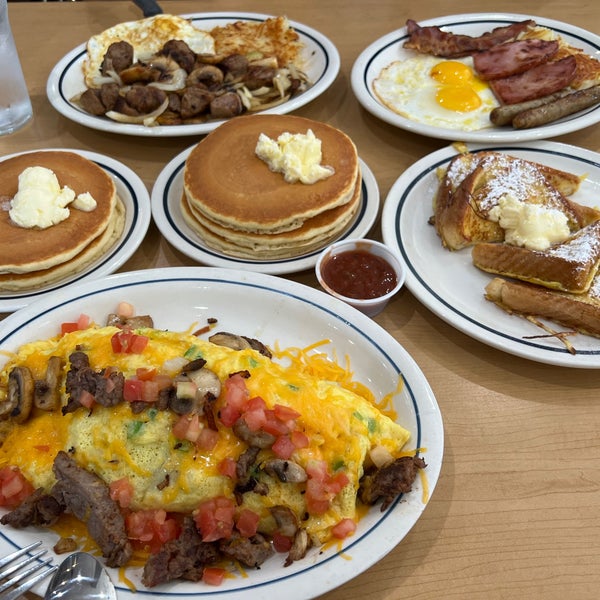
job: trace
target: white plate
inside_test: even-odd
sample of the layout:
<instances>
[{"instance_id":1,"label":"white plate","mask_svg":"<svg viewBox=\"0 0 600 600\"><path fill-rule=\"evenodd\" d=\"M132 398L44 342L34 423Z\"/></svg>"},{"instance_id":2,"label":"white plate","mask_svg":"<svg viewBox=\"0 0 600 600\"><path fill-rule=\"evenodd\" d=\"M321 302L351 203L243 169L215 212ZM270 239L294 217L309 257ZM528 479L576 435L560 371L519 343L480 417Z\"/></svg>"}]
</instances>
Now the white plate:
<instances>
[{"instance_id":1,"label":"white plate","mask_svg":"<svg viewBox=\"0 0 600 600\"><path fill-rule=\"evenodd\" d=\"M172 245L192 259L210 266L235 268L270 274L284 274L296 272L314 267L321 249L293 258L268 261L254 261L225 255L211 248L204 243L196 232L191 229L183 219L179 205L183 192L183 169L186 159L193 147L190 147L171 160L161 172L156 180L151 193L152 216L162 234ZM359 159L362 176L361 204L353 221L338 239L351 238L361 238L366 236L376 219L379 209L379 192L376 180L372 172L363 161Z\"/></svg>"},{"instance_id":2,"label":"white plate","mask_svg":"<svg viewBox=\"0 0 600 600\"><path fill-rule=\"evenodd\" d=\"M401 175L391 188L385 203L382 215L382 231L385 242L394 248L398 248L407 269L406 284L414 295L435 314L466 334L482 342L515 355L545 363L569 367L600 368L600 339L582 335L569 336L569 340L578 352L572 356L557 338L524 339L544 333L541 329L522 318L508 314L484 298L484 288L493 277L472 265L470 248L452 252L444 249L432 225L427 224L432 212L432 200L437 189L436 169L445 167L457 153L455 148L449 146L424 157ZM478 144L468 146L471 151L494 150L541 163L586 177L579 189L571 198L584 205L597 206L600 195L600 154L569 145L539 141L526 143L500 146ZM562 329L557 325L553 325L554 329Z\"/></svg>"},{"instance_id":3,"label":"white plate","mask_svg":"<svg viewBox=\"0 0 600 600\"><path fill-rule=\"evenodd\" d=\"M373 81L386 66L397 60L403 60L416 55L416 51L403 48L403 44L408 37L405 26L382 37L367 47L356 60L352 68L351 83L355 95L365 109L380 119L400 128L431 137L455 141L476 142L518 142L552 137L576 131L594 124L600 121L600 104L557 121L540 127L521 130L515 130L510 127L492 127L482 130L469 132L432 126L416 122L395 113L380 102L374 94L372 87ZM557 21L529 15L496 13L485 13L481 14L464 14L432 19L418 22L423 26L438 26L454 33L476 36L492 29L528 19L534 19L537 24L556 31L568 44L581 49L588 54L600 59L600 36L570 25Z\"/></svg>"},{"instance_id":4,"label":"white plate","mask_svg":"<svg viewBox=\"0 0 600 600\"><path fill-rule=\"evenodd\" d=\"M224 121L219 120L198 124L147 127L143 125L117 123L107 118L91 115L75 105L69 100L86 90L83 76L82 67L86 52L86 43L75 48L61 59L52 70L47 81L46 92L50 102L58 112L70 120L93 129L128 135L141 136L175 137L207 134ZM304 46L301 57L305 72L313 85L305 92L276 107L263 111L263 113L286 114L303 106L316 98L331 86L337 76L340 66L340 58L337 49L330 40L317 31L305 25L290 20L291 25L298 34ZM182 16L191 20L195 27L206 30L240 20L249 21L263 21L272 15L240 12L210 13L186 14Z\"/></svg>"},{"instance_id":5,"label":"white plate","mask_svg":"<svg viewBox=\"0 0 600 600\"><path fill-rule=\"evenodd\" d=\"M0 324L0 349L9 351L29 341L54 335L60 322L76 318L83 312L100 322L122 299L133 303L138 314L151 314L157 327L173 330L188 330L212 317L217 318L220 329L254 337L279 346L305 347L319 340L330 339L332 343L320 349L343 361L347 355L356 378L368 386L378 398L397 389L398 378L401 373L405 384L393 400L399 421L413 434L407 447L424 449L425 469L430 495L436 485L443 457L443 425L437 402L423 374L414 361L395 339L372 320L345 304L315 289L277 277L228 269L185 267L174 269L160 269L114 275L59 292L10 316ZM119 600L142 597L269 600L280 596L290 600L306 600L331 590L361 573L393 549L417 521L426 506L421 481L417 478L413 490L396 501L383 513L377 505L359 522L356 534L343 542L342 546L310 550L306 558L283 569L282 555L276 555L257 570L247 570L247 575L228 579L219 588L182 582L151 590L139 589L135 595L119 581L117 570L110 573L117 586ZM15 530L0 526L0 555L16 545L20 547L42 537L44 546L51 550L56 534L40 534L40 530ZM131 569L126 573L139 585L138 571ZM0 364L7 359L0 353Z\"/></svg>"},{"instance_id":6,"label":"white plate","mask_svg":"<svg viewBox=\"0 0 600 600\"><path fill-rule=\"evenodd\" d=\"M142 241L146 233L151 219L150 200L148 190L138 175L122 163L103 155L88 151L76 149L54 148L44 150L52 150L74 152L81 155L96 163L108 173L115 183L118 195L122 200L126 210L124 230L119 240L108 252L91 263L81 272L28 292L16 292L0 291L0 312L9 312L20 309L35 300L57 289L67 287L79 281L103 276L114 272L130 258ZM23 153L4 156L0 160L5 160Z\"/></svg>"}]
</instances>

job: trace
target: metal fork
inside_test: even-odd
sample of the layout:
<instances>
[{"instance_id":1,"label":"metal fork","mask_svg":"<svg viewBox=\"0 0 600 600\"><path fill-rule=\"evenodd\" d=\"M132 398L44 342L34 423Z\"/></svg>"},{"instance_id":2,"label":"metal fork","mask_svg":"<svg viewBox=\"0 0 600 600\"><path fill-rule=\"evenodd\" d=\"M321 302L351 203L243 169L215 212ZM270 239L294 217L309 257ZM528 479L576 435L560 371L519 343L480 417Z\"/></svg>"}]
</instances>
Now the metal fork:
<instances>
[{"instance_id":1,"label":"metal fork","mask_svg":"<svg viewBox=\"0 0 600 600\"><path fill-rule=\"evenodd\" d=\"M20 561L14 564L9 564L40 545L42 541L37 541L0 559L0 600L16 600L37 583L41 581L55 571L59 567L56 565L51 565L52 558L47 558L41 561L36 560L47 552L42 550L34 554L27 556ZM21 569L34 562L36 563L24 570Z\"/></svg>"}]
</instances>

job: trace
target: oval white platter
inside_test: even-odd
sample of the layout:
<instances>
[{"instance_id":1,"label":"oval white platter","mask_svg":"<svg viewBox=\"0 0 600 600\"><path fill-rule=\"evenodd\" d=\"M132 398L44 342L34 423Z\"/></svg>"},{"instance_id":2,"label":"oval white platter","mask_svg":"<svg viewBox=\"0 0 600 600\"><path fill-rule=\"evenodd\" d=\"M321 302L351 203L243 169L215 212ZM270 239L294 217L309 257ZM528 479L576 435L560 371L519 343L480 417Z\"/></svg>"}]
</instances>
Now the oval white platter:
<instances>
[{"instance_id":1,"label":"oval white platter","mask_svg":"<svg viewBox=\"0 0 600 600\"><path fill-rule=\"evenodd\" d=\"M573 356L557 337L544 336L545 332L523 318L508 314L484 298L484 288L493 276L479 270L472 264L470 248L452 252L443 247L434 227L428 222L432 214L432 203L439 182L437 171L445 168L458 151L452 146L448 146L425 157L414 164L397 179L387 195L382 214L382 231L385 242L398 250L407 270L406 285L419 300L437 315L464 333L484 343L509 353L536 361L565 367L600 368L600 339L583 335L570 336L569 341L577 351ZM472 144L467 146L472 153L481 150L498 151L554 167L584 177L579 190L570 198L582 204L597 207L600 196L600 155L591 151L564 144L541 141L532 141L512 145ZM553 329L561 331L565 329L553 324Z\"/></svg>"},{"instance_id":2,"label":"oval white platter","mask_svg":"<svg viewBox=\"0 0 600 600\"><path fill-rule=\"evenodd\" d=\"M379 101L373 91L373 83L383 68L395 61L400 61L418 55L415 51L403 48L403 43L409 38L405 26L378 39L362 51L352 66L351 83L353 91L363 108L383 121L405 130L430 137L454 141L475 142L516 142L548 138L573 132L600 122L600 103L594 106L554 122L536 128L517 130L510 127L491 127L476 131L465 131L434 126L417 122L394 112ZM455 15L419 21L420 26L437 26L457 34L476 36L496 28L533 18L537 24L557 32L565 42L596 58L600 58L600 36L574 26L554 20L531 15L496 13L476 13Z\"/></svg>"},{"instance_id":3,"label":"oval white platter","mask_svg":"<svg viewBox=\"0 0 600 600\"><path fill-rule=\"evenodd\" d=\"M157 137L173 137L205 135L224 121L216 120L204 123L166 126L162 125L149 127L137 124L118 123L105 117L95 116L85 112L70 100L85 90L82 66L86 53L86 43L78 46L64 56L51 71L47 82L46 91L49 101L58 112L72 121L93 129L126 135ZM329 39L317 31L305 25L290 20L290 24L298 34L304 46L301 56L304 70L312 84L306 91L277 106L262 112L273 114L285 114L294 111L315 99L329 88L336 78L340 68L340 59L338 50ZM209 30L215 27L238 21L263 21L272 15L245 12L189 13L181 16L190 19L193 25L202 30Z\"/></svg>"},{"instance_id":4,"label":"oval white platter","mask_svg":"<svg viewBox=\"0 0 600 600\"><path fill-rule=\"evenodd\" d=\"M438 480L442 461L444 440L442 419L437 402L424 375L412 358L396 340L375 322L346 304L318 290L279 277L237 270L205 267L183 267L118 274L58 291L7 317L0 325L0 348L4 351L13 350L26 342L55 335L61 322L77 319L82 312L101 323L122 299L133 304L137 314L152 314L156 327L181 331L206 324L208 318L216 318L220 329L258 338L265 343L304 348L320 340L330 340L320 351L342 362L348 360L356 379L369 387L378 399L391 392L398 421L412 433L407 448L419 449L427 464L425 471L427 490L418 477L411 492L400 497L384 513L375 505L359 522L357 532L338 546L310 550L306 558L283 568L284 555L275 555L258 570L250 570L226 579L221 586L215 587L181 581L149 590L141 587L138 568L127 569L127 575L139 589L134 593L120 581L117 570L110 570L120 600L143 598L171 598L244 600L250 597L256 600L271 600L276 595L283 595L290 600L307 600L337 587L370 567L400 543L422 514ZM34 529L16 530L0 526L0 553L41 538L50 555L57 535ZM0 365L7 359L0 354ZM398 387L399 376L404 384Z\"/></svg>"}]
</instances>

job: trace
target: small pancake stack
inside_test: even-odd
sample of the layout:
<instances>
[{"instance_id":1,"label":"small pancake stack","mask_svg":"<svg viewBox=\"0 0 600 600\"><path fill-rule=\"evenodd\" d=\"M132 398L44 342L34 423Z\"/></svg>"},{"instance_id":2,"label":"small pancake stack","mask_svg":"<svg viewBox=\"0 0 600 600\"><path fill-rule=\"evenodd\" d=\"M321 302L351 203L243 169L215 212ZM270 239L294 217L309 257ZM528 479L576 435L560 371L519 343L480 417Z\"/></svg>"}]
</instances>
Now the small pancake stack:
<instances>
[{"instance_id":1,"label":"small pancake stack","mask_svg":"<svg viewBox=\"0 0 600 600\"><path fill-rule=\"evenodd\" d=\"M0 162L0 291L22 291L31 290L50 284L79 272L109 249L122 233L125 222L125 208L118 196L113 180L105 171L93 162L78 154L66 151L38 151L20 155ZM46 229L21 227L12 222L9 214L10 202L17 192L19 176L27 167L46 167L55 173L61 188L68 185L77 195L89 192L97 203L96 208L88 212L71 208L69 218Z\"/></svg>"},{"instance_id":2,"label":"small pancake stack","mask_svg":"<svg viewBox=\"0 0 600 600\"><path fill-rule=\"evenodd\" d=\"M230 120L217 128L193 148L186 161L184 169L184 192L181 202L182 214L189 227L210 247L226 255L253 260L275 260L295 257L318 249L340 236L352 221L360 204L362 180L356 148L348 136L341 131L327 124L296 116L284 115L251 115ZM256 155L256 146L261 133L276 141L283 133L306 134L310 129L321 143L322 164L333 168L333 174L310 185L300 182L288 183L282 174L271 170L266 162Z\"/></svg>"}]
</instances>

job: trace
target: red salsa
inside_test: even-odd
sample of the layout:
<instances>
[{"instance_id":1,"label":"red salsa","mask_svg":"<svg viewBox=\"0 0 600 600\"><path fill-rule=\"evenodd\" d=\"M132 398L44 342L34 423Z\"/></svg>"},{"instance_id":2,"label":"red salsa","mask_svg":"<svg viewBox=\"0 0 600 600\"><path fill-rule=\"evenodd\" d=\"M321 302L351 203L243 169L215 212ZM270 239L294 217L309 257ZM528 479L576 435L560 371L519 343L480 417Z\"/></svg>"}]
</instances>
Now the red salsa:
<instances>
[{"instance_id":1,"label":"red salsa","mask_svg":"<svg viewBox=\"0 0 600 600\"><path fill-rule=\"evenodd\" d=\"M349 298L358 299L371 299L380 297L391 291L397 284L396 272L386 260L367 251L358 249L339 253L328 258L322 266L322 277L326 284L337 293Z\"/></svg>"}]
</instances>

